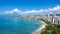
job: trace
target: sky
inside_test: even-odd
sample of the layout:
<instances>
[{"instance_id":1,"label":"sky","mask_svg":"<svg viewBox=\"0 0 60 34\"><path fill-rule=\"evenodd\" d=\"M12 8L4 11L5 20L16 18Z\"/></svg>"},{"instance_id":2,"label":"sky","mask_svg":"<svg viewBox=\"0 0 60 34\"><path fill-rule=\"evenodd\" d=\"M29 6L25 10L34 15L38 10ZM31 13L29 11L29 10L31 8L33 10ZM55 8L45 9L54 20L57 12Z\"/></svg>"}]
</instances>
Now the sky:
<instances>
[{"instance_id":1,"label":"sky","mask_svg":"<svg viewBox=\"0 0 60 34\"><path fill-rule=\"evenodd\" d=\"M0 12L2 12L8 10L12 10L16 8L18 8L18 9L23 11L32 10L36 10L45 9L52 8L58 5L60 5L60 0L0 0Z\"/></svg>"}]
</instances>

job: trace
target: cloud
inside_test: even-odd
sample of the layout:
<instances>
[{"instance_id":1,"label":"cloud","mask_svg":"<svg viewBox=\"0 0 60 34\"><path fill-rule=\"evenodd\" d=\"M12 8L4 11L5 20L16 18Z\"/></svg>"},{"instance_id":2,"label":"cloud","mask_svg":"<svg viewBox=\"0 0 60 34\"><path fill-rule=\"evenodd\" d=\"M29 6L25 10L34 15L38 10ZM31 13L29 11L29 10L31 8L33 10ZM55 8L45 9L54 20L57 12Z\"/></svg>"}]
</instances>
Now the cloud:
<instances>
[{"instance_id":1,"label":"cloud","mask_svg":"<svg viewBox=\"0 0 60 34\"><path fill-rule=\"evenodd\" d=\"M17 13L21 13L21 10L19 10L16 8L17 9L12 9L14 10L4 12L4 14L10 14Z\"/></svg>"},{"instance_id":2,"label":"cloud","mask_svg":"<svg viewBox=\"0 0 60 34\"><path fill-rule=\"evenodd\" d=\"M60 11L60 6L58 4L57 6L53 8L49 8L49 10L54 11Z\"/></svg>"},{"instance_id":3,"label":"cloud","mask_svg":"<svg viewBox=\"0 0 60 34\"><path fill-rule=\"evenodd\" d=\"M27 11L23 13L34 13L38 10L30 10L32 11Z\"/></svg>"},{"instance_id":4,"label":"cloud","mask_svg":"<svg viewBox=\"0 0 60 34\"><path fill-rule=\"evenodd\" d=\"M3 13L5 14L14 14L12 13L17 14L28 15L34 14L37 15L35 14L47 13L53 13L55 11L56 12L60 12L60 6L58 5L55 7L46 9L34 10L30 10L26 11L28 10L24 11L24 12L18 9L17 8L10 11L7 11Z\"/></svg>"}]
</instances>

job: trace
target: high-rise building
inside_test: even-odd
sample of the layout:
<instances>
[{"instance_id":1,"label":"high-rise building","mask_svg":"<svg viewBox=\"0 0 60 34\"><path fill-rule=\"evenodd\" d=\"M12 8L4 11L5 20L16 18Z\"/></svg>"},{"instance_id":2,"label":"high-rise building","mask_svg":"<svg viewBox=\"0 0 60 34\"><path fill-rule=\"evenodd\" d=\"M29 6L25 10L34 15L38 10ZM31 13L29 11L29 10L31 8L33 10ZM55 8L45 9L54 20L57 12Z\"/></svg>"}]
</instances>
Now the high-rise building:
<instances>
[{"instance_id":1,"label":"high-rise building","mask_svg":"<svg viewBox=\"0 0 60 34\"><path fill-rule=\"evenodd\" d=\"M53 19L53 23L55 24L59 24L59 16L54 16Z\"/></svg>"},{"instance_id":2,"label":"high-rise building","mask_svg":"<svg viewBox=\"0 0 60 34\"><path fill-rule=\"evenodd\" d=\"M48 13L48 21L50 21L50 13Z\"/></svg>"}]
</instances>

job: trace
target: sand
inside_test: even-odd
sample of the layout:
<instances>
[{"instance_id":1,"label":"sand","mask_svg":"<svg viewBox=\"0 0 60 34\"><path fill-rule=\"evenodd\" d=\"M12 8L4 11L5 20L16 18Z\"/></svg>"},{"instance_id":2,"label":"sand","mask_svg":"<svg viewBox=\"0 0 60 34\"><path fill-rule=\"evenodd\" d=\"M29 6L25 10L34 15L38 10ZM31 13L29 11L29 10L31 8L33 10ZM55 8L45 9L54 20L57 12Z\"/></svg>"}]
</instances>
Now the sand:
<instances>
[{"instance_id":1,"label":"sand","mask_svg":"<svg viewBox=\"0 0 60 34\"><path fill-rule=\"evenodd\" d=\"M41 33L45 28L47 24L45 22L41 21L42 23L42 25L33 33L36 34L41 34Z\"/></svg>"}]
</instances>

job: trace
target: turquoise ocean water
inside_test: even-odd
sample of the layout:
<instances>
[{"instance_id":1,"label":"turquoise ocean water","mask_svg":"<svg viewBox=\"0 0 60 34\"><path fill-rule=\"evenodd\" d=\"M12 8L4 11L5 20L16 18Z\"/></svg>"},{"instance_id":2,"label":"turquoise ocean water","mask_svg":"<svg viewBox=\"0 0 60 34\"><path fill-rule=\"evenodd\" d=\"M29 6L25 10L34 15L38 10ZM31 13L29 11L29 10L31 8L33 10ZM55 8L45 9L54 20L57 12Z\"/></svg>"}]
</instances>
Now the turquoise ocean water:
<instances>
[{"instance_id":1,"label":"turquoise ocean water","mask_svg":"<svg viewBox=\"0 0 60 34\"><path fill-rule=\"evenodd\" d=\"M36 20L32 19L21 18L9 16L5 15L1 15L0 18L0 34L30 34L37 30L41 25L42 24L41 21L40 22L37 18Z\"/></svg>"}]
</instances>

